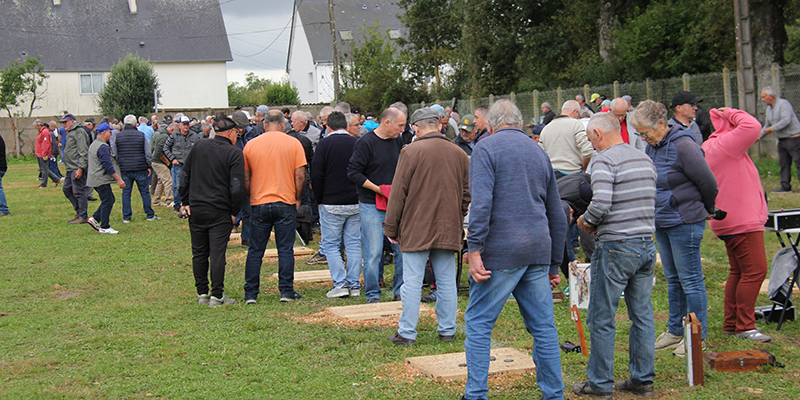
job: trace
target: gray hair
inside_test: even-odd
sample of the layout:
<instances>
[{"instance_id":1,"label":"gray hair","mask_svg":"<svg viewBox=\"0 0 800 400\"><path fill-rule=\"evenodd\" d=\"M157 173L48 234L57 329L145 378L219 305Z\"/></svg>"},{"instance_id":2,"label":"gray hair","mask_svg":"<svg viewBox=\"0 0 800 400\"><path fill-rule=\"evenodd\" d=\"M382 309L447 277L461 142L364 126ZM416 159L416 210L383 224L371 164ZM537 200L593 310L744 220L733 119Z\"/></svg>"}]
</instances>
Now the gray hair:
<instances>
[{"instance_id":1,"label":"gray hair","mask_svg":"<svg viewBox=\"0 0 800 400\"><path fill-rule=\"evenodd\" d=\"M777 97L777 95L773 87L769 86L767 86L762 89L762 92L766 93L767 96L770 96Z\"/></svg>"},{"instance_id":2,"label":"gray hair","mask_svg":"<svg viewBox=\"0 0 800 400\"><path fill-rule=\"evenodd\" d=\"M521 113L517 106L509 100L502 99L497 101L490 107L488 112L485 117L487 122L493 129L497 129L502 126L506 126L521 127L523 122L523 118Z\"/></svg>"},{"instance_id":3,"label":"gray hair","mask_svg":"<svg viewBox=\"0 0 800 400\"><path fill-rule=\"evenodd\" d=\"M561 111L562 114L567 114L576 111L580 110L580 106L577 101L573 100L566 100L562 106Z\"/></svg>"},{"instance_id":4,"label":"gray hair","mask_svg":"<svg viewBox=\"0 0 800 400\"><path fill-rule=\"evenodd\" d=\"M550 103L549 102L545 102L541 104L541 107L544 107L548 109L552 110L552 107Z\"/></svg>"},{"instance_id":5,"label":"gray hair","mask_svg":"<svg viewBox=\"0 0 800 400\"><path fill-rule=\"evenodd\" d=\"M346 102L338 102L334 108L337 111L339 111L343 113L349 113L350 111L350 104Z\"/></svg>"},{"instance_id":6,"label":"gray hair","mask_svg":"<svg viewBox=\"0 0 800 400\"><path fill-rule=\"evenodd\" d=\"M581 108L580 114L580 118L591 118L593 114L592 113L592 112L587 109Z\"/></svg>"},{"instance_id":7,"label":"gray hair","mask_svg":"<svg viewBox=\"0 0 800 400\"><path fill-rule=\"evenodd\" d=\"M138 122L146 124L146 123L150 120L143 116L141 116L138 118Z\"/></svg>"},{"instance_id":8,"label":"gray hair","mask_svg":"<svg viewBox=\"0 0 800 400\"><path fill-rule=\"evenodd\" d=\"M603 113L598 113L591 117L586 129L587 134L591 132L595 129L599 130L605 134L612 133L619 133L621 129L620 124L617 118L610 113L605 112Z\"/></svg>"},{"instance_id":9,"label":"gray hair","mask_svg":"<svg viewBox=\"0 0 800 400\"><path fill-rule=\"evenodd\" d=\"M630 115L630 123L635 127L656 129L658 125L658 121L663 120L666 124L668 112L666 106L662 103L649 100L645 100L638 105Z\"/></svg>"},{"instance_id":10,"label":"gray hair","mask_svg":"<svg viewBox=\"0 0 800 400\"><path fill-rule=\"evenodd\" d=\"M357 118L358 120L358 116L357 114L349 113L345 113L344 115L346 120L348 124L348 127L352 121L353 118ZM360 119L357 121L360 122Z\"/></svg>"},{"instance_id":11,"label":"gray hair","mask_svg":"<svg viewBox=\"0 0 800 400\"><path fill-rule=\"evenodd\" d=\"M291 118L293 118L297 117L297 119L304 122L308 120L308 117L304 111L295 111L295 112L291 114Z\"/></svg>"},{"instance_id":12,"label":"gray hair","mask_svg":"<svg viewBox=\"0 0 800 400\"><path fill-rule=\"evenodd\" d=\"M173 131L177 129L178 128L178 124L174 122L173 122L169 124L166 129L169 131Z\"/></svg>"},{"instance_id":13,"label":"gray hair","mask_svg":"<svg viewBox=\"0 0 800 400\"><path fill-rule=\"evenodd\" d=\"M127 114L123 119L123 123L126 125L132 125L136 124L137 120L135 116L131 114Z\"/></svg>"},{"instance_id":14,"label":"gray hair","mask_svg":"<svg viewBox=\"0 0 800 400\"><path fill-rule=\"evenodd\" d=\"M211 124L206 122L202 122L204 123L201 123L201 129L206 130L204 129L208 129L211 130L212 128Z\"/></svg>"},{"instance_id":15,"label":"gray hair","mask_svg":"<svg viewBox=\"0 0 800 400\"><path fill-rule=\"evenodd\" d=\"M270 124L278 124L282 127L284 125L285 119L284 114L280 110L274 109L276 110L270 110L266 115L262 122L265 124L265 127ZM304 113L302 117L305 117Z\"/></svg>"},{"instance_id":16,"label":"gray hair","mask_svg":"<svg viewBox=\"0 0 800 400\"><path fill-rule=\"evenodd\" d=\"M578 94L575 99L577 100L575 101L584 101L585 103L585 96L582 94Z\"/></svg>"},{"instance_id":17,"label":"gray hair","mask_svg":"<svg viewBox=\"0 0 800 400\"><path fill-rule=\"evenodd\" d=\"M474 110L474 114L479 114L484 117L485 117L489 109L489 106L484 104L479 106Z\"/></svg>"},{"instance_id":18,"label":"gray hair","mask_svg":"<svg viewBox=\"0 0 800 400\"><path fill-rule=\"evenodd\" d=\"M406 116L409 116L407 106L402 102L398 101L390 105L390 108L394 108L399 110L403 112Z\"/></svg>"},{"instance_id":19,"label":"gray hair","mask_svg":"<svg viewBox=\"0 0 800 400\"><path fill-rule=\"evenodd\" d=\"M313 119L313 117L311 113L309 112L305 112L305 113L307 120L309 120Z\"/></svg>"},{"instance_id":20,"label":"gray hair","mask_svg":"<svg viewBox=\"0 0 800 400\"><path fill-rule=\"evenodd\" d=\"M329 115L330 113L334 111L334 108L329 106L325 106L320 110L318 115L321 117L325 117ZM345 115L349 114L349 112L347 113L345 113Z\"/></svg>"}]
</instances>

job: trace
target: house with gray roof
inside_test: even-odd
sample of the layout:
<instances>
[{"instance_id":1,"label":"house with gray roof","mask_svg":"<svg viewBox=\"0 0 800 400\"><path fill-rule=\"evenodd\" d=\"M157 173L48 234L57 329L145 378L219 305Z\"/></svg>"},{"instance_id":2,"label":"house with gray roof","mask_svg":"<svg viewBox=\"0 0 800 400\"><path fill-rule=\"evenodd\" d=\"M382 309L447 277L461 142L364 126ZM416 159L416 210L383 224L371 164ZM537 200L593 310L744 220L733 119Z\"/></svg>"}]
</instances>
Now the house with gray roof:
<instances>
[{"instance_id":1,"label":"house with gray roof","mask_svg":"<svg viewBox=\"0 0 800 400\"><path fill-rule=\"evenodd\" d=\"M333 72L333 43L331 35L330 14L327 0L295 0L294 22L292 25L286 71L292 84L298 88L301 103L330 103L334 97ZM356 0L334 2L334 22L336 30L335 34L340 61L347 62L343 55L348 53L353 43L360 43L362 39L361 28L378 24L381 30L388 31L391 38L396 39L405 36L405 28L397 17L403 10L396 4L398 0Z\"/></svg>"},{"instance_id":2,"label":"house with gray roof","mask_svg":"<svg viewBox=\"0 0 800 400\"><path fill-rule=\"evenodd\" d=\"M0 16L0 62L3 66L10 61L39 56L49 77L44 83L34 116L53 116L68 111L76 115L93 115L97 113L97 100L111 67L130 53L152 63L160 85L159 111L228 107L226 62L233 60L218 0L26 0L3 2L4 9Z\"/></svg>"}]
</instances>

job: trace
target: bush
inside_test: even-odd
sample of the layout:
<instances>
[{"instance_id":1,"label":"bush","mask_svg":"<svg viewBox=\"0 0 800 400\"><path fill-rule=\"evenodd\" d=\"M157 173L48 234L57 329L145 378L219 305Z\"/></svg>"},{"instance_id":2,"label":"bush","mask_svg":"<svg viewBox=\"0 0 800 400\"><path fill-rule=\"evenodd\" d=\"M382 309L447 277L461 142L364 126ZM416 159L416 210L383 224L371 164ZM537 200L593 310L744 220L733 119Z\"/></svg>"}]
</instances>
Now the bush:
<instances>
[{"instance_id":1,"label":"bush","mask_svg":"<svg viewBox=\"0 0 800 400\"><path fill-rule=\"evenodd\" d=\"M115 117L122 120L125 115L130 114L139 116L151 113L154 109L154 92L159 86L157 77L152 66L149 62L129 54L112 68L109 74L103 90L100 94L98 106L102 114ZM160 90L157 94L160 98Z\"/></svg>"}]
</instances>

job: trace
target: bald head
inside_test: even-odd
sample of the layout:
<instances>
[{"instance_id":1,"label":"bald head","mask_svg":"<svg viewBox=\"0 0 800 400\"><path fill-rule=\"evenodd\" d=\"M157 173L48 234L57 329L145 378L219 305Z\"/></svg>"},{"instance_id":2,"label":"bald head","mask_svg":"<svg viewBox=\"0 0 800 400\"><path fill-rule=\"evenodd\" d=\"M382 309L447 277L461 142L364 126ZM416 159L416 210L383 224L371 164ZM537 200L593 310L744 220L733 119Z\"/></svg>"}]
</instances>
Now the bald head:
<instances>
[{"instance_id":1,"label":"bald head","mask_svg":"<svg viewBox=\"0 0 800 400\"><path fill-rule=\"evenodd\" d=\"M579 118L579 114L580 106L577 101L573 100L567 100L562 106L561 115L565 115L575 119Z\"/></svg>"}]
</instances>

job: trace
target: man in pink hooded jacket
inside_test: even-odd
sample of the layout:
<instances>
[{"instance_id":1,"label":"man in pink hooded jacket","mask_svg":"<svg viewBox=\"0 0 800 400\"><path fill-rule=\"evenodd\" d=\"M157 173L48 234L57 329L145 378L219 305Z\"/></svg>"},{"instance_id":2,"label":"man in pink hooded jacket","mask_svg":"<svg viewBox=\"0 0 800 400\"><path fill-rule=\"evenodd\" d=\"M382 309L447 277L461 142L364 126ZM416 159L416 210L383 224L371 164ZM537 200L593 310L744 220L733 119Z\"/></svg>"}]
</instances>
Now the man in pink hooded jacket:
<instances>
[{"instance_id":1,"label":"man in pink hooded jacket","mask_svg":"<svg viewBox=\"0 0 800 400\"><path fill-rule=\"evenodd\" d=\"M754 311L756 299L767 272L767 266L764 243L764 224L767 218L767 206L758 171L746 151L759 139L761 124L747 112L731 108L710 109L710 116L716 131L702 145L707 162L717 180L719 192L716 201L716 206L728 214L723 220L710 220L709 225L715 235L725 242L730 265L730 273L725 287L723 333L761 342L768 342L772 338L756 330Z\"/></svg>"}]
</instances>

